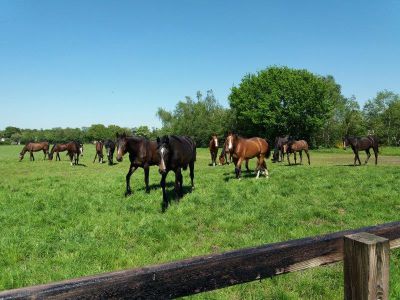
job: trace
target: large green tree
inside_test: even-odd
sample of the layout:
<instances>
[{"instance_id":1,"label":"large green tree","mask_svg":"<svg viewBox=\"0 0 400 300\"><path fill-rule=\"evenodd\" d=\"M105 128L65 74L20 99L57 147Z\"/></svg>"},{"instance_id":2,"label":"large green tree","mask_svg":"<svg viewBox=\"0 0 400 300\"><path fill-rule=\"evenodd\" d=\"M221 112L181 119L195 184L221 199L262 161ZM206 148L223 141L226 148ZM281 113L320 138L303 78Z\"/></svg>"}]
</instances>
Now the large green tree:
<instances>
[{"instance_id":1,"label":"large green tree","mask_svg":"<svg viewBox=\"0 0 400 300\"><path fill-rule=\"evenodd\" d=\"M306 139L310 142L315 143L315 139L328 120L332 117L335 105L340 101L341 97L340 87L331 76L325 77L313 74L306 70L291 69L287 67L279 67L273 66L253 74L246 75L238 86L233 87L229 99L231 107L235 114L238 132L245 135L267 137L271 139L278 135L287 134Z\"/></svg>"}]
</instances>

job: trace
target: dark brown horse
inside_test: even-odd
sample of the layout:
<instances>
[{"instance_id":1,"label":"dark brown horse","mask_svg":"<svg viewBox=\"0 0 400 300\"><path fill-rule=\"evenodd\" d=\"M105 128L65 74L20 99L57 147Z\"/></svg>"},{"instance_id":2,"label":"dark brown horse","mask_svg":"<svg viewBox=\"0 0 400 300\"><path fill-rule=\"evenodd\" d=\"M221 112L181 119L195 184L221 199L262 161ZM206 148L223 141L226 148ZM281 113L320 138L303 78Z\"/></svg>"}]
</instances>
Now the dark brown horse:
<instances>
[{"instance_id":1,"label":"dark brown horse","mask_svg":"<svg viewBox=\"0 0 400 300\"><path fill-rule=\"evenodd\" d=\"M56 161L59 160L59 161L61 160L60 157L59 152L62 152L67 151L67 144L54 144L48 156L50 161L51 159L52 161L54 153L56 153Z\"/></svg>"},{"instance_id":2,"label":"dark brown horse","mask_svg":"<svg viewBox=\"0 0 400 300\"><path fill-rule=\"evenodd\" d=\"M286 153L287 148L287 144L289 140L289 137L287 136L279 136L281 137L276 137L275 142L274 151L272 159L273 162L282 162L284 158L284 154Z\"/></svg>"},{"instance_id":3,"label":"dark brown horse","mask_svg":"<svg viewBox=\"0 0 400 300\"><path fill-rule=\"evenodd\" d=\"M28 152L30 153L30 161L34 161L35 160L32 152L43 151L44 155L44 160L46 159L46 155L48 155L49 151L49 143L47 142L40 142L36 143L30 142L25 145L20 153L19 157L19 161L21 161L24 157L25 153Z\"/></svg>"},{"instance_id":4,"label":"dark brown horse","mask_svg":"<svg viewBox=\"0 0 400 300\"><path fill-rule=\"evenodd\" d=\"M209 143L209 149L211 157L212 165L214 166L216 165L216 161L218 152L218 138L216 134L214 134L211 139Z\"/></svg>"},{"instance_id":5,"label":"dark brown horse","mask_svg":"<svg viewBox=\"0 0 400 300\"><path fill-rule=\"evenodd\" d=\"M97 157L98 157L98 162L102 164L104 162L103 159L103 142L101 141L97 141L95 145L95 149L96 153L94 158L93 163L95 162Z\"/></svg>"},{"instance_id":6,"label":"dark brown horse","mask_svg":"<svg viewBox=\"0 0 400 300\"><path fill-rule=\"evenodd\" d=\"M148 140L148 139L141 137L127 137L125 133L121 134L122 135L117 134L117 154L116 158L118 162L122 162L124 154L129 153L130 165L128 172L126 176L126 186L125 197L132 193L130 185L130 178L133 173L136 169L140 167L144 169L146 192L150 192L149 183L149 167L153 165L157 165L159 162L159 157L157 153L157 142Z\"/></svg>"},{"instance_id":7,"label":"dark brown horse","mask_svg":"<svg viewBox=\"0 0 400 300\"><path fill-rule=\"evenodd\" d=\"M71 167L73 165L79 165L79 156L83 156L83 144L80 143L76 141L72 141L68 143L67 142L66 147L67 154L70 158Z\"/></svg>"},{"instance_id":8,"label":"dark brown horse","mask_svg":"<svg viewBox=\"0 0 400 300\"><path fill-rule=\"evenodd\" d=\"M163 192L163 198L162 209L163 213L167 209L169 202L165 191L166 179L168 172L172 170L175 172L175 191L179 199L183 196L183 192L182 188L183 182L183 178L181 170L186 170L189 165L192 190L194 187L194 164L196 160L196 144L190 137L184 136L178 136L172 135L170 136L165 136L161 138L157 138L158 152L160 158L159 167L159 172L162 176L160 184Z\"/></svg>"},{"instance_id":9,"label":"dark brown horse","mask_svg":"<svg viewBox=\"0 0 400 300\"><path fill-rule=\"evenodd\" d=\"M378 140L376 136L359 137L345 136L343 139L343 147L345 151L347 146L351 146L352 149L355 155L354 160L354 167L356 164L357 159L359 163L360 166L362 164L361 163L358 152L361 150L365 150L367 157L365 161L366 165L371 155L370 150L372 148L374 152L375 158L375 165L377 165L378 155L379 151L378 146Z\"/></svg>"},{"instance_id":10,"label":"dark brown horse","mask_svg":"<svg viewBox=\"0 0 400 300\"><path fill-rule=\"evenodd\" d=\"M297 163L296 158L296 152L299 152L300 156L300 164L302 164L302 151L304 150L308 158L308 164L310 165L309 147L307 142L304 140L297 140L299 141L293 140L289 140L288 144L287 142L287 147L286 151L287 155L287 159L290 166L291 162L290 164L290 153L294 153L294 156L295 164Z\"/></svg>"},{"instance_id":11,"label":"dark brown horse","mask_svg":"<svg viewBox=\"0 0 400 300\"><path fill-rule=\"evenodd\" d=\"M251 159L257 156L257 161L256 170L257 174L256 178L258 178L261 172L268 178L269 174L268 171L267 166L264 159L269 157L271 152L267 141L264 139L258 137L254 137L249 139L243 138L235 134L230 133L227 137L225 145L225 152L233 151L233 159L235 164L235 168L236 178L240 179L241 175L241 165L243 161Z\"/></svg>"},{"instance_id":12,"label":"dark brown horse","mask_svg":"<svg viewBox=\"0 0 400 300\"><path fill-rule=\"evenodd\" d=\"M111 140L106 140L104 144L104 145L106 149L107 154L108 162L109 165L113 165L113 157L115 149L115 142Z\"/></svg>"}]
</instances>

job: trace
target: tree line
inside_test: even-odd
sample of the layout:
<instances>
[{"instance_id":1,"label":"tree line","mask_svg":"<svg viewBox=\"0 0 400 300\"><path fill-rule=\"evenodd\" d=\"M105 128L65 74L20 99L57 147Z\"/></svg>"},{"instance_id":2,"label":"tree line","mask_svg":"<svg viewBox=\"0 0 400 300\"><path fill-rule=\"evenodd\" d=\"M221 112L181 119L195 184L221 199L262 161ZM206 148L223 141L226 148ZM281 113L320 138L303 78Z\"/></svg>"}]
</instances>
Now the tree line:
<instances>
[{"instance_id":1,"label":"tree line","mask_svg":"<svg viewBox=\"0 0 400 300\"><path fill-rule=\"evenodd\" d=\"M217 100L212 90L207 91L204 95L199 91L194 98L188 96L177 103L173 111L168 111L160 107L156 113L162 123L162 127L149 129L146 125L135 128L123 128L116 125L105 126L100 123L81 128L57 128L42 130L22 129L10 126L0 133L7 141L24 143L29 141L46 140L50 142L65 142L71 140L78 140L86 143L96 140L113 139L118 131L154 139L165 134L191 135L199 146L204 147L208 145L211 135L215 133L221 138L230 130L247 137L258 136L273 141L276 136L288 135L306 140L314 147L330 147L338 145L344 135L364 135L373 134L378 136L381 144L392 145L400 145L400 95L387 90L379 91L375 97L369 100L361 107L354 97L347 98L342 95L340 86L332 76L320 76L303 69L293 69L286 67L272 66L253 74L246 74L238 85L232 87L229 97L229 108L223 107Z\"/></svg>"}]
</instances>

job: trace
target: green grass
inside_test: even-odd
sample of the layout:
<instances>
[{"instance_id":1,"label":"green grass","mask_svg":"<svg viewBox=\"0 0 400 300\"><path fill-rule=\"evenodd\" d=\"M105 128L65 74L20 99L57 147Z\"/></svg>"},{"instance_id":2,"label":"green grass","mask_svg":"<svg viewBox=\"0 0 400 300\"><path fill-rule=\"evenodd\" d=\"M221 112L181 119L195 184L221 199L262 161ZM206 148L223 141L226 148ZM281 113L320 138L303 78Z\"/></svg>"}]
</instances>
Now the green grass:
<instances>
[{"instance_id":1,"label":"green grass","mask_svg":"<svg viewBox=\"0 0 400 300\"><path fill-rule=\"evenodd\" d=\"M269 161L270 179L257 179L244 173L242 181L234 180L233 166L211 167L207 149L199 149L195 170L195 191L186 194L180 202L173 201L165 214L160 213L162 194L158 184L161 179L156 167L151 168L150 175L151 193L146 195L144 188L143 169L138 170L131 178L133 195L127 198L123 197L129 158L113 166L93 164L94 146L87 145L81 163L85 165L71 167L63 153L61 162L42 161L42 153L37 153L32 163L27 155L22 162L17 162L21 146L0 146L0 290L15 288L99 273L160 263L212 253L355 228L398 220L400 205L400 156L393 156L397 149L390 150L391 156L384 156L384 148L378 166L351 167L353 160L352 150L311 151L311 166L303 165L288 167L286 163L273 164ZM236 286L198 295L193 298L211 299L343 299L343 277L341 263ZM391 251L391 299L400 298L400 251ZM189 174L184 171L184 186L189 187ZM166 180L170 183L174 182L172 172Z\"/></svg>"}]
</instances>

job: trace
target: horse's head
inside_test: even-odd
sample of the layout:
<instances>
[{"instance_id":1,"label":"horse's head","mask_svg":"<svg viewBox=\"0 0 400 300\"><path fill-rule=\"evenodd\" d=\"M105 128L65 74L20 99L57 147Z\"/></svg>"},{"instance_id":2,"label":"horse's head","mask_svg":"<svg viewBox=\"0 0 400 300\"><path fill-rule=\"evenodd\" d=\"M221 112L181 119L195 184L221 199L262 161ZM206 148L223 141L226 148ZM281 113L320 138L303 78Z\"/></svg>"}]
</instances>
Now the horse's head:
<instances>
[{"instance_id":1,"label":"horse's head","mask_svg":"<svg viewBox=\"0 0 400 300\"><path fill-rule=\"evenodd\" d=\"M48 155L48 159L51 160L53 159L53 152L49 152Z\"/></svg>"},{"instance_id":2,"label":"horse's head","mask_svg":"<svg viewBox=\"0 0 400 300\"><path fill-rule=\"evenodd\" d=\"M83 154L84 148L82 143L79 143L79 151L82 158L83 156Z\"/></svg>"},{"instance_id":3,"label":"horse's head","mask_svg":"<svg viewBox=\"0 0 400 300\"><path fill-rule=\"evenodd\" d=\"M22 152L24 151L20 152L19 157L19 161L23 161L22 160L24 157L24 152Z\"/></svg>"},{"instance_id":4,"label":"horse's head","mask_svg":"<svg viewBox=\"0 0 400 300\"><path fill-rule=\"evenodd\" d=\"M226 153L230 153L232 152L234 147L235 135L231 132L229 132L225 142L225 145L224 149Z\"/></svg>"},{"instance_id":5,"label":"horse's head","mask_svg":"<svg viewBox=\"0 0 400 300\"><path fill-rule=\"evenodd\" d=\"M345 136L344 136L342 140L343 144L343 149L346 150L346 148L350 143L349 144L349 139L347 135Z\"/></svg>"},{"instance_id":6,"label":"horse's head","mask_svg":"<svg viewBox=\"0 0 400 300\"><path fill-rule=\"evenodd\" d=\"M212 136L212 140L215 147L218 148L218 138L216 134L213 134Z\"/></svg>"},{"instance_id":7,"label":"horse's head","mask_svg":"<svg viewBox=\"0 0 400 300\"><path fill-rule=\"evenodd\" d=\"M116 144L117 148L117 152L116 159L119 163L120 162L123 160L123 157L127 151L127 137L125 132L122 134L116 134L117 140Z\"/></svg>"},{"instance_id":8,"label":"horse's head","mask_svg":"<svg viewBox=\"0 0 400 300\"><path fill-rule=\"evenodd\" d=\"M157 137L157 152L159 156L160 160L159 167L159 172L160 174L164 174L167 172L167 168L169 156L170 149L169 148L169 138L168 136L164 136L161 138Z\"/></svg>"}]
</instances>

